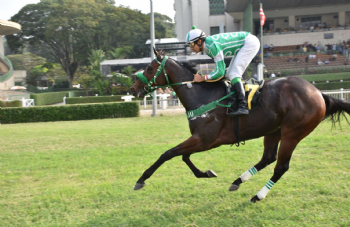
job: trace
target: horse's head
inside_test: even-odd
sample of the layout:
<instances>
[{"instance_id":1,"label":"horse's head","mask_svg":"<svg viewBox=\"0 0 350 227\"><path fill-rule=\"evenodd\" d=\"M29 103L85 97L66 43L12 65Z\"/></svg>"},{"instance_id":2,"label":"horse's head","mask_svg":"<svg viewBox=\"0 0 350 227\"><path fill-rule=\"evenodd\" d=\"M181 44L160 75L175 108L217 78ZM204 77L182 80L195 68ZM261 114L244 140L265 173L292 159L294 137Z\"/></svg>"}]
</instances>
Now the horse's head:
<instances>
[{"instance_id":1,"label":"horse's head","mask_svg":"<svg viewBox=\"0 0 350 227\"><path fill-rule=\"evenodd\" d=\"M164 56L160 54L153 48L156 58L153 60L151 62L146 68L142 73L142 71L138 73L137 74L137 79L133 86L130 89L133 95L137 97L143 97L147 94L153 92L156 88L156 86L162 86L170 83L169 82L168 79L166 75L164 75L165 69L165 64L167 60L167 56Z\"/></svg>"}]
</instances>

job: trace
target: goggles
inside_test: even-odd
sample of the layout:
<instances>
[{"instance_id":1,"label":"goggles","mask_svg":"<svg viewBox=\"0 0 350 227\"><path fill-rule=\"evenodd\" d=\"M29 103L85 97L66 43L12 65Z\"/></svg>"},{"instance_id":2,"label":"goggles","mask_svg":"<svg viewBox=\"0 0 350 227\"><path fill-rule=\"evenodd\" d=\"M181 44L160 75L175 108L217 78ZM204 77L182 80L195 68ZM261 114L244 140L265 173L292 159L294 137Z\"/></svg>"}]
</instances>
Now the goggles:
<instances>
[{"instance_id":1,"label":"goggles","mask_svg":"<svg viewBox=\"0 0 350 227\"><path fill-rule=\"evenodd\" d=\"M191 42L193 43L189 43L187 44L191 47L189 48L193 48L195 46L195 42Z\"/></svg>"}]
</instances>

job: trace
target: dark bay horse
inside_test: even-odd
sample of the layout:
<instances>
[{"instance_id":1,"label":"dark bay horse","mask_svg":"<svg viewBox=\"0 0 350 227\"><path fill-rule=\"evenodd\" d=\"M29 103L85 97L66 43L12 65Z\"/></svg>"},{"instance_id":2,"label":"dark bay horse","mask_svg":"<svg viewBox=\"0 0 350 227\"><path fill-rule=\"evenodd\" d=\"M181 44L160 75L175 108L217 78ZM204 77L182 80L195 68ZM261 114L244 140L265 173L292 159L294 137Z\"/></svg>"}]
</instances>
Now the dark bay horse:
<instances>
[{"instance_id":1,"label":"dark bay horse","mask_svg":"<svg viewBox=\"0 0 350 227\"><path fill-rule=\"evenodd\" d=\"M350 103L339 100L323 94L309 82L299 77L287 77L266 81L261 91L261 97L262 107L253 111L248 115L240 116L239 121L240 137L242 141L254 139L264 136L264 151L261 160L249 170L245 172L231 184L229 191L239 190L240 184L248 180L251 176L277 160L273 175L267 183L250 201L255 202L265 198L271 188L289 168L289 163L293 152L299 142L308 135L319 125L321 121L328 117L332 120L333 124L338 121L341 114L350 114ZM145 186L145 180L151 177L154 172L165 162L176 156L182 155L182 158L197 178L205 178L216 177L215 173L210 170L204 172L198 169L190 160L191 154L208 150L226 144L230 145L237 142L233 127L233 118L226 117L226 107L218 107L203 114L189 119L189 125L192 136L182 143L162 154L158 160L142 174L135 186L135 191ZM163 62L165 57L154 50L156 57L146 68L141 79L137 80L131 88L132 94L142 98L147 91L145 85L153 79L153 86L170 84L174 90L187 111L193 110L224 97L227 92L225 87L221 82L205 83L193 83L192 89L180 83L193 80L193 72L171 58ZM225 99L221 104L228 104Z\"/></svg>"}]
</instances>

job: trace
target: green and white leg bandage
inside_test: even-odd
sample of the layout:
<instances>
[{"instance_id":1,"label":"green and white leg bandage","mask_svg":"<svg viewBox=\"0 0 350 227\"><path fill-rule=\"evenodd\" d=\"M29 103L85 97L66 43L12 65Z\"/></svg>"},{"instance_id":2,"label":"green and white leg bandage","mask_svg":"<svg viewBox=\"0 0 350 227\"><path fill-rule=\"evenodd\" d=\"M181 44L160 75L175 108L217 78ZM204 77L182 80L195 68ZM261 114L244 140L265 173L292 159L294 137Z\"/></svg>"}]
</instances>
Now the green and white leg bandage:
<instances>
[{"instance_id":1,"label":"green and white leg bandage","mask_svg":"<svg viewBox=\"0 0 350 227\"><path fill-rule=\"evenodd\" d=\"M247 171L240 176L241 179L243 183L249 180L249 178L258 172L256 168L254 167L253 167Z\"/></svg>"},{"instance_id":2,"label":"green and white leg bandage","mask_svg":"<svg viewBox=\"0 0 350 227\"><path fill-rule=\"evenodd\" d=\"M265 186L257 193L257 196L260 200L265 198L267 194L274 185L275 183L273 181L269 180Z\"/></svg>"}]
</instances>

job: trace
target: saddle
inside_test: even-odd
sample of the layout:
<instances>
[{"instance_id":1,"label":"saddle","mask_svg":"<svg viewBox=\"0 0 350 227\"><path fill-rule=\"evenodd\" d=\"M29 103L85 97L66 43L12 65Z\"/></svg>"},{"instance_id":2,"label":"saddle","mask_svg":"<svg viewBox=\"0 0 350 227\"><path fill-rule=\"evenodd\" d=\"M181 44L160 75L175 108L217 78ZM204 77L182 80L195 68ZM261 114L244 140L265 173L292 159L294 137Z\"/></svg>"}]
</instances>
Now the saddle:
<instances>
[{"instance_id":1,"label":"saddle","mask_svg":"<svg viewBox=\"0 0 350 227\"><path fill-rule=\"evenodd\" d=\"M264 80L259 81L253 78L252 78L242 83L245 89L245 98L247 102L248 106L249 113L261 107L262 106L261 101L261 95L260 90L263 86L264 84ZM233 116L233 126L234 132L236 136L236 142L235 144L238 148L240 144L245 145L245 141L241 141L240 137L239 126L239 116L235 116L234 118ZM232 95L228 98L228 102L229 108L228 106L227 111L236 111L238 108L238 104L239 104L237 100L236 95ZM228 83L227 88L228 94L230 94L231 90L231 85L232 84Z\"/></svg>"}]
</instances>

